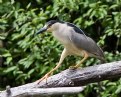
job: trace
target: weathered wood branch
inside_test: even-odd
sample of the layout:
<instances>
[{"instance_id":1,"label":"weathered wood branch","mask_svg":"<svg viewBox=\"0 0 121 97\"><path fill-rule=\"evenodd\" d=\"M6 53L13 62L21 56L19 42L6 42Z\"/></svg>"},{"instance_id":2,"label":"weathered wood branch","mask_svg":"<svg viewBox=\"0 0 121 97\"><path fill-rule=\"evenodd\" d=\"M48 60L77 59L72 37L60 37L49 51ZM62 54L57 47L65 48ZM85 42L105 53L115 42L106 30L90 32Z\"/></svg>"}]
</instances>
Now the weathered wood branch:
<instances>
[{"instance_id":1,"label":"weathered wood branch","mask_svg":"<svg viewBox=\"0 0 121 97\"><path fill-rule=\"evenodd\" d=\"M76 69L69 69L62 71L62 72L52 76L48 78L47 82L47 84L45 80L38 84L35 82L20 86L12 88L10 90L8 94L7 93L8 92L4 91L0 92L0 97L6 97L5 95L7 94L7 95L9 94L11 95L10 97L26 97L32 95L50 95L55 95L60 93L61 94L70 94L69 89L77 86L83 86L88 84L89 83L98 82L104 80L109 80L109 79L121 77L121 61L116 61L118 62L107 63L99 65L96 65L87 67L80 69L82 68ZM60 91L58 87L66 87L66 89L68 92L64 92ZM78 87L81 88L81 91L78 91L80 92L82 91L84 87ZM45 92L41 92L44 91L45 89L45 88L47 88ZM59 88L63 90L65 88ZM68 87L69 87L68 90L67 87ZM73 92L76 93L78 93L77 92ZM8 97L10 96L6 96ZM20 96L21 95L23 96Z\"/></svg>"},{"instance_id":2,"label":"weathered wood branch","mask_svg":"<svg viewBox=\"0 0 121 97\"><path fill-rule=\"evenodd\" d=\"M25 89L21 90L23 89L17 90L15 92L14 89L10 89L11 93L9 94L6 90L6 95L5 93L0 96L1 97L44 97L54 95L59 95L68 94L72 94L79 93L83 91L85 87L69 87L71 88L67 87L60 87L56 88L39 88ZM13 90L14 92L12 93Z\"/></svg>"}]
</instances>

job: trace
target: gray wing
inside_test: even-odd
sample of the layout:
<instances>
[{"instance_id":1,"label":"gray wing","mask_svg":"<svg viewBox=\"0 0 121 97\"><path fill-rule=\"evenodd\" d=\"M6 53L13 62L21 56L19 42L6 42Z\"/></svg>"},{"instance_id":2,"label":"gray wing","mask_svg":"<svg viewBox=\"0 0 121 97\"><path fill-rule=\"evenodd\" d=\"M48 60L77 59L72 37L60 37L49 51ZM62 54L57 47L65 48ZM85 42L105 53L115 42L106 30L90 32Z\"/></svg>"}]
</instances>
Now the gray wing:
<instances>
[{"instance_id":1,"label":"gray wing","mask_svg":"<svg viewBox=\"0 0 121 97\"><path fill-rule=\"evenodd\" d=\"M73 30L71 30L71 34L70 39L75 46L79 49L83 49L88 52L91 53L91 54L96 56L100 58L98 59L103 58L104 58L104 55L102 49L98 46L94 40L87 36L86 37L82 34L77 33Z\"/></svg>"}]
</instances>

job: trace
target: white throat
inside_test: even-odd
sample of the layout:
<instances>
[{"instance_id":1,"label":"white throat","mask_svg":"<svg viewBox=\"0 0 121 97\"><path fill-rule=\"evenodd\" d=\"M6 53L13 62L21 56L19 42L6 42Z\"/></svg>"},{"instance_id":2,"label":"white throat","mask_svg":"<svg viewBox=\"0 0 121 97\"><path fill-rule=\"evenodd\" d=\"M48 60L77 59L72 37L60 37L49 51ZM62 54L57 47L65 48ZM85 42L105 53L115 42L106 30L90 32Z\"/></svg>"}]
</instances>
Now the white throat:
<instances>
[{"instance_id":1,"label":"white throat","mask_svg":"<svg viewBox=\"0 0 121 97\"><path fill-rule=\"evenodd\" d=\"M68 33L69 34L68 32L67 34L68 26L65 24L57 23L52 26L53 31L52 32L54 37L63 44L63 45L68 43L69 41Z\"/></svg>"}]
</instances>

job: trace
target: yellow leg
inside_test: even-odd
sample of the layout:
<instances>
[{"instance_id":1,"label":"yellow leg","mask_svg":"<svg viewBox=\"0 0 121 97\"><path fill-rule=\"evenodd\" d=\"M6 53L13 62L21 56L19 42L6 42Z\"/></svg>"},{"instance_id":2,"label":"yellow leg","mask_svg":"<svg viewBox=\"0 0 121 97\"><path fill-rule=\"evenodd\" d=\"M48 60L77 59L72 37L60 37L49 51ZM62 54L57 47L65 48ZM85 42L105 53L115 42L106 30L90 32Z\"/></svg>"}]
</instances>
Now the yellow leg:
<instances>
[{"instance_id":1,"label":"yellow leg","mask_svg":"<svg viewBox=\"0 0 121 97\"><path fill-rule=\"evenodd\" d=\"M47 78L56 70L61 66L61 64L66 56L68 55L68 53L66 49L64 49L61 55L58 65L49 72L46 74L44 75L46 76L44 76L38 80L38 84L43 80L45 79L47 84Z\"/></svg>"},{"instance_id":2,"label":"yellow leg","mask_svg":"<svg viewBox=\"0 0 121 97\"><path fill-rule=\"evenodd\" d=\"M87 52L84 51L84 56L82 60L76 65L74 66L70 66L69 68L75 69L81 66L79 65L82 64L88 57L89 56Z\"/></svg>"},{"instance_id":3,"label":"yellow leg","mask_svg":"<svg viewBox=\"0 0 121 97\"><path fill-rule=\"evenodd\" d=\"M45 79L47 84L47 79L53 72L59 68L61 64L59 64L49 72L43 76L43 77L38 80L38 84L43 80Z\"/></svg>"}]
</instances>

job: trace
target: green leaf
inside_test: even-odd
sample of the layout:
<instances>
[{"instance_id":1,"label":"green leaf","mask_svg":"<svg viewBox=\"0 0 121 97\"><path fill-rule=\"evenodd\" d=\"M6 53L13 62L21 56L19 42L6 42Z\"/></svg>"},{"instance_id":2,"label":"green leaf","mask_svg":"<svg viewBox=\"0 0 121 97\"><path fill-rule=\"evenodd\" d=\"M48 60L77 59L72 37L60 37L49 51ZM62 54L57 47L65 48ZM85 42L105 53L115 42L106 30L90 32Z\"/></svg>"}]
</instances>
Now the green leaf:
<instances>
[{"instance_id":1,"label":"green leaf","mask_svg":"<svg viewBox=\"0 0 121 97\"><path fill-rule=\"evenodd\" d=\"M118 7L118 5L116 4L113 5L108 8L113 9Z\"/></svg>"},{"instance_id":2,"label":"green leaf","mask_svg":"<svg viewBox=\"0 0 121 97\"><path fill-rule=\"evenodd\" d=\"M28 75L31 75L35 70L36 69L31 69L28 73Z\"/></svg>"},{"instance_id":3,"label":"green leaf","mask_svg":"<svg viewBox=\"0 0 121 97\"><path fill-rule=\"evenodd\" d=\"M12 55L10 53L6 53L1 55L4 57L10 57Z\"/></svg>"},{"instance_id":4,"label":"green leaf","mask_svg":"<svg viewBox=\"0 0 121 97\"><path fill-rule=\"evenodd\" d=\"M17 69L17 66L14 66L10 67L3 71L4 73L8 73L13 71Z\"/></svg>"},{"instance_id":5,"label":"green leaf","mask_svg":"<svg viewBox=\"0 0 121 97\"><path fill-rule=\"evenodd\" d=\"M31 3L29 3L26 8L28 9L31 5Z\"/></svg>"},{"instance_id":6,"label":"green leaf","mask_svg":"<svg viewBox=\"0 0 121 97\"><path fill-rule=\"evenodd\" d=\"M119 85L115 92L117 94L119 94L121 91L121 85Z\"/></svg>"},{"instance_id":7,"label":"green leaf","mask_svg":"<svg viewBox=\"0 0 121 97\"><path fill-rule=\"evenodd\" d=\"M13 0L11 0L11 4L14 4L15 1Z\"/></svg>"},{"instance_id":8,"label":"green leaf","mask_svg":"<svg viewBox=\"0 0 121 97\"><path fill-rule=\"evenodd\" d=\"M7 59L6 63L8 64L12 61L12 57L7 57Z\"/></svg>"}]
</instances>

